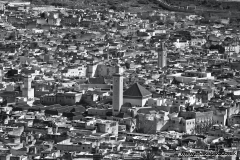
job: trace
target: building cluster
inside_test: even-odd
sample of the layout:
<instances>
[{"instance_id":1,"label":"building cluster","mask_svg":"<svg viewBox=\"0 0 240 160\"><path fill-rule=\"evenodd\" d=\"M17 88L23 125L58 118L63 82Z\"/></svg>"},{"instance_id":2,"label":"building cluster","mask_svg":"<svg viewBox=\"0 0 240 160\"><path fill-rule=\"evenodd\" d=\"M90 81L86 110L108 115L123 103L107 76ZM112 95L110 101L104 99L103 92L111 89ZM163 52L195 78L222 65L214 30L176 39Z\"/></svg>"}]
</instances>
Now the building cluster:
<instances>
[{"instance_id":1,"label":"building cluster","mask_svg":"<svg viewBox=\"0 0 240 160\"><path fill-rule=\"evenodd\" d=\"M239 158L240 145L240 83L239 42L240 32L230 19L225 19L216 14L207 19L198 15L160 11L144 12L138 13L118 12L111 10L95 10L91 9L77 10L47 6L34 6L27 2L1 2L0 37L0 124L0 159L13 160L49 159L76 160L86 159L99 160L140 160L147 156L152 156L151 160L200 159L234 159Z\"/></svg>"}]
</instances>

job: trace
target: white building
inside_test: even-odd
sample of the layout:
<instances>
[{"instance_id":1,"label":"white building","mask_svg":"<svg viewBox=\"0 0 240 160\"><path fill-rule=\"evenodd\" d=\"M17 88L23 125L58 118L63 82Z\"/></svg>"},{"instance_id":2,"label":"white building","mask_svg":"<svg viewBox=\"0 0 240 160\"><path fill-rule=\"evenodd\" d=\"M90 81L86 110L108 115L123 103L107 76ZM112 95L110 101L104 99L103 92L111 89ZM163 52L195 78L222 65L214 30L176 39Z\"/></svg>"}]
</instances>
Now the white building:
<instances>
[{"instance_id":1,"label":"white building","mask_svg":"<svg viewBox=\"0 0 240 160\"><path fill-rule=\"evenodd\" d=\"M73 77L86 76L86 74L87 68L83 66L81 67L67 68L63 70L62 75L63 77L67 77L68 78Z\"/></svg>"},{"instance_id":2,"label":"white building","mask_svg":"<svg viewBox=\"0 0 240 160\"><path fill-rule=\"evenodd\" d=\"M176 42L174 42L175 47L178 48L185 48L189 46L190 42L188 41L180 41L178 38Z\"/></svg>"},{"instance_id":3,"label":"white building","mask_svg":"<svg viewBox=\"0 0 240 160\"><path fill-rule=\"evenodd\" d=\"M190 41L191 45L192 46L201 46L205 44L206 43L206 39L200 38L194 38L196 39L191 39L191 43Z\"/></svg>"},{"instance_id":4,"label":"white building","mask_svg":"<svg viewBox=\"0 0 240 160\"><path fill-rule=\"evenodd\" d=\"M197 80L201 80L214 79L214 75L213 77L210 72L203 72L195 70L189 70L185 71L185 73L178 73L170 75L167 75L168 78L172 77L176 79L175 80L179 81L177 82L188 83L193 82Z\"/></svg>"}]
</instances>

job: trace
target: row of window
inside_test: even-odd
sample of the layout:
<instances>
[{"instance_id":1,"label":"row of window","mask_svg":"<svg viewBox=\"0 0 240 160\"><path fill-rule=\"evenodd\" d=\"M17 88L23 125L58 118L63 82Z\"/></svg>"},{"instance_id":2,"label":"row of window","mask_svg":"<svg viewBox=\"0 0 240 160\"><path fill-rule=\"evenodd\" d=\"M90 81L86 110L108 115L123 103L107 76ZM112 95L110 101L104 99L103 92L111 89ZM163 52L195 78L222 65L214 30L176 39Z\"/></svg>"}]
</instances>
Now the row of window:
<instances>
[{"instance_id":1,"label":"row of window","mask_svg":"<svg viewBox=\"0 0 240 160\"><path fill-rule=\"evenodd\" d=\"M53 97L48 97L44 98L44 100L49 101L55 101L55 97L51 98ZM65 99L73 99L74 101L75 97L73 97L65 96ZM58 100L61 101L61 99ZM63 98L64 98L64 97L63 96ZM43 99L42 100L43 102Z\"/></svg>"},{"instance_id":2,"label":"row of window","mask_svg":"<svg viewBox=\"0 0 240 160\"><path fill-rule=\"evenodd\" d=\"M91 147L82 147L82 150L89 149L91 149Z\"/></svg>"},{"instance_id":3,"label":"row of window","mask_svg":"<svg viewBox=\"0 0 240 160\"><path fill-rule=\"evenodd\" d=\"M195 124L195 122L187 122L186 125L190 125ZM180 126L182 124L183 125L186 123L179 122ZM175 121L173 121L171 122L175 124Z\"/></svg>"}]
</instances>

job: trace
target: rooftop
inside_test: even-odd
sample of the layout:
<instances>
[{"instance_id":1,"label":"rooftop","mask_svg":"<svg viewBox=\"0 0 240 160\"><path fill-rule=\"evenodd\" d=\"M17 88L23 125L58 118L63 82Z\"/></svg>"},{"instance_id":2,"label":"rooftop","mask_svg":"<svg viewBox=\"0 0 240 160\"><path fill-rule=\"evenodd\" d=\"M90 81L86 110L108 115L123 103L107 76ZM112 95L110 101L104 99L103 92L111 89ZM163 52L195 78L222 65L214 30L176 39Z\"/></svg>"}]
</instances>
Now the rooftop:
<instances>
[{"instance_id":1,"label":"rooftop","mask_svg":"<svg viewBox=\"0 0 240 160\"><path fill-rule=\"evenodd\" d=\"M134 84L123 93L124 98L129 98L127 97L132 98L143 98L147 97L152 96L152 93L150 92L138 83L136 83Z\"/></svg>"}]
</instances>

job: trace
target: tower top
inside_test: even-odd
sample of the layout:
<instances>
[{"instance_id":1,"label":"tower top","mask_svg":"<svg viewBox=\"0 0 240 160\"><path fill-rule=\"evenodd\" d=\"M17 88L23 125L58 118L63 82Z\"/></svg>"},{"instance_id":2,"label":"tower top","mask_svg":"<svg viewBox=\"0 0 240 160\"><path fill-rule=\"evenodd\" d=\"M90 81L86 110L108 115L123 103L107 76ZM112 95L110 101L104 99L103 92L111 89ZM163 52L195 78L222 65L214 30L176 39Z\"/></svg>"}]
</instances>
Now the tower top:
<instances>
[{"instance_id":1,"label":"tower top","mask_svg":"<svg viewBox=\"0 0 240 160\"><path fill-rule=\"evenodd\" d=\"M115 68L115 75L122 75L122 67L119 65L118 64Z\"/></svg>"},{"instance_id":2,"label":"tower top","mask_svg":"<svg viewBox=\"0 0 240 160\"><path fill-rule=\"evenodd\" d=\"M160 49L161 51L165 51L165 42L161 41L163 42L160 42Z\"/></svg>"}]
</instances>

